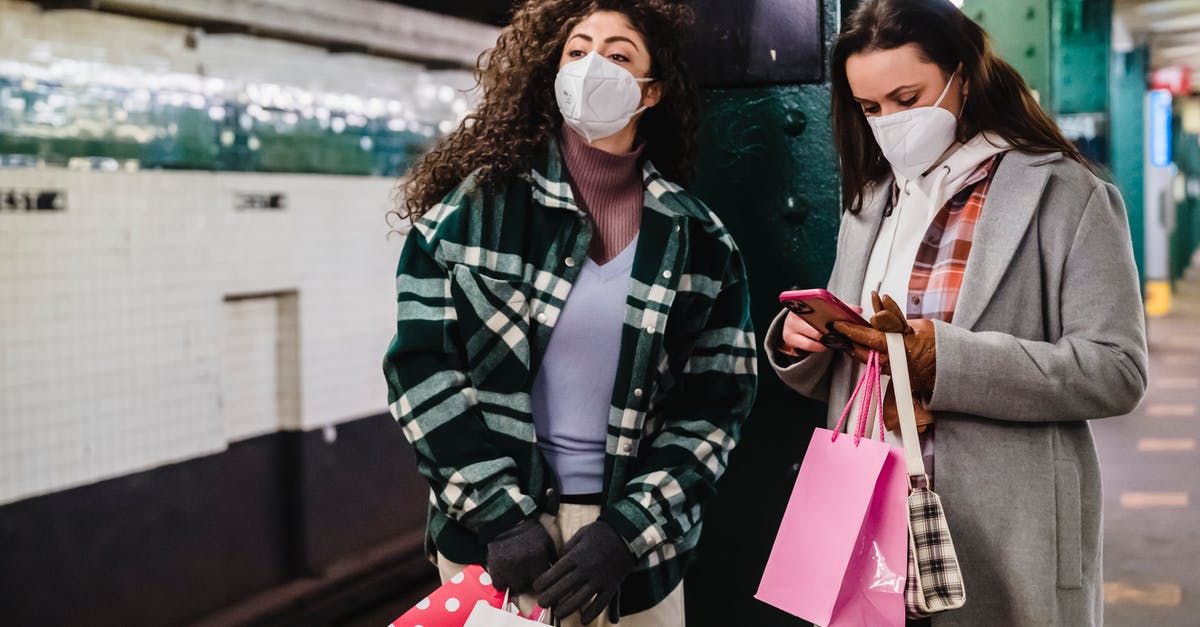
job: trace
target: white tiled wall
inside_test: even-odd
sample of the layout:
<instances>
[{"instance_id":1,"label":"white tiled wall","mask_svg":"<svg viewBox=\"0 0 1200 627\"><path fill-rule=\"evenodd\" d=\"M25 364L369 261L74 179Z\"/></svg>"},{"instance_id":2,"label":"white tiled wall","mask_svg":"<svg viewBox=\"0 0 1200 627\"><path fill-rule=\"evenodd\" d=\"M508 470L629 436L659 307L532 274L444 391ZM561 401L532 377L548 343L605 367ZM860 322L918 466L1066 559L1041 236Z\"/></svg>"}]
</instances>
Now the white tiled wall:
<instances>
[{"instance_id":1,"label":"white tiled wall","mask_svg":"<svg viewBox=\"0 0 1200 627\"><path fill-rule=\"evenodd\" d=\"M393 180L329 176L140 172L120 174L47 170L0 170L0 188L66 189L69 197L65 213L0 213L0 503L57 490L222 450L229 441L279 427L308 429L385 411L385 389L379 365L394 328L394 268L402 239L388 236L384 216L391 203ZM273 399L275 416L222 411L222 397L246 392L223 378L270 361L265 349L291 332L300 356L282 358L299 364L298 406L289 406L287 393ZM223 355L229 322L243 313L244 330L260 325L273 339L248 340L240 366ZM285 192L289 206L283 211L235 212L232 202L237 191ZM226 302L228 296L295 292L291 311L269 298ZM277 372L263 380L289 381Z\"/></svg>"},{"instance_id":2,"label":"white tiled wall","mask_svg":"<svg viewBox=\"0 0 1200 627\"><path fill-rule=\"evenodd\" d=\"M286 422L280 414L281 407L280 364L280 298L275 296L228 301L223 309L223 325L221 349L221 392L219 398L225 437L231 440L274 432Z\"/></svg>"}]
</instances>

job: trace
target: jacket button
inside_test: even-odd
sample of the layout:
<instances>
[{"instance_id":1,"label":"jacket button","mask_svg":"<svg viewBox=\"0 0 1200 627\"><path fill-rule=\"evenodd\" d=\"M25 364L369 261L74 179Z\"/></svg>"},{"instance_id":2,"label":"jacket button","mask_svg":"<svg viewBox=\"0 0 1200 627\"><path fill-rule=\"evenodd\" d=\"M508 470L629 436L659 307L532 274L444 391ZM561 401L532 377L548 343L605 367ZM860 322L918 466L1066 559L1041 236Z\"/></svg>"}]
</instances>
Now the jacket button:
<instances>
[{"instance_id":1,"label":"jacket button","mask_svg":"<svg viewBox=\"0 0 1200 627\"><path fill-rule=\"evenodd\" d=\"M552 499L555 497L556 493L555 489L551 488L548 488L545 493L545 494L548 499Z\"/></svg>"},{"instance_id":2,"label":"jacket button","mask_svg":"<svg viewBox=\"0 0 1200 627\"><path fill-rule=\"evenodd\" d=\"M575 259L569 257L565 259L565 263L567 267L574 267L575 265Z\"/></svg>"},{"instance_id":3,"label":"jacket button","mask_svg":"<svg viewBox=\"0 0 1200 627\"><path fill-rule=\"evenodd\" d=\"M921 299L919 296L915 296L911 298L914 305L919 305L921 301Z\"/></svg>"},{"instance_id":4,"label":"jacket button","mask_svg":"<svg viewBox=\"0 0 1200 627\"><path fill-rule=\"evenodd\" d=\"M633 391L634 396L640 399L643 395L643 389L639 388L638 388Z\"/></svg>"},{"instance_id":5,"label":"jacket button","mask_svg":"<svg viewBox=\"0 0 1200 627\"><path fill-rule=\"evenodd\" d=\"M652 325L650 325L645 328L646 332L652 334L655 332L655 327Z\"/></svg>"},{"instance_id":6,"label":"jacket button","mask_svg":"<svg viewBox=\"0 0 1200 627\"><path fill-rule=\"evenodd\" d=\"M672 275L671 271L668 270L663 272L663 277L669 279L670 279Z\"/></svg>"},{"instance_id":7,"label":"jacket button","mask_svg":"<svg viewBox=\"0 0 1200 627\"><path fill-rule=\"evenodd\" d=\"M626 443L623 447L623 452L628 453L632 452L633 448L633 444L631 443Z\"/></svg>"},{"instance_id":8,"label":"jacket button","mask_svg":"<svg viewBox=\"0 0 1200 627\"><path fill-rule=\"evenodd\" d=\"M547 315L543 312L537 314L536 318L539 323L545 323L547 319Z\"/></svg>"}]
</instances>

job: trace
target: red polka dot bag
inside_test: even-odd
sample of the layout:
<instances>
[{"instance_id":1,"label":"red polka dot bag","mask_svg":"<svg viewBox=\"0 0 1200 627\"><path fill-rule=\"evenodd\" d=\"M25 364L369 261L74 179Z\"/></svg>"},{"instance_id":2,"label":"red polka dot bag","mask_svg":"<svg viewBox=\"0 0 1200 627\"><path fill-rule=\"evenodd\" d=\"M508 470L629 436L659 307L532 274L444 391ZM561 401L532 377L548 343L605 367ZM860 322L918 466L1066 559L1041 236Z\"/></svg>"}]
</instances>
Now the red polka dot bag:
<instances>
[{"instance_id":1,"label":"red polka dot bag","mask_svg":"<svg viewBox=\"0 0 1200 627\"><path fill-rule=\"evenodd\" d=\"M407 612L391 623L390 627L478 627L488 627L527 624L531 622L515 613L517 609L509 603L506 593L495 588L490 577L481 566L471 565L432 593ZM478 622L491 615L489 611L501 616L520 620L522 623L492 622Z\"/></svg>"}]
</instances>

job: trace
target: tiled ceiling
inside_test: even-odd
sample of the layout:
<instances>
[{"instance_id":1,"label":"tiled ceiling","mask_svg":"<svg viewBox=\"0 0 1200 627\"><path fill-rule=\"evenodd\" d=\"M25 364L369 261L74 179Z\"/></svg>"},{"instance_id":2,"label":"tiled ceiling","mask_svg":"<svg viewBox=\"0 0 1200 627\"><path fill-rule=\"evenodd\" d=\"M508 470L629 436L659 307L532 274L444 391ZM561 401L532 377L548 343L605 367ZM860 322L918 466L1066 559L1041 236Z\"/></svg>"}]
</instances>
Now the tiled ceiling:
<instances>
[{"instance_id":1,"label":"tiled ceiling","mask_svg":"<svg viewBox=\"0 0 1200 627\"><path fill-rule=\"evenodd\" d=\"M1154 68L1183 65L1192 67L1193 76L1200 77L1200 0L1116 0L1114 7L1116 19L1114 31L1114 46L1120 49L1144 43L1151 47L1151 63Z\"/></svg>"}]
</instances>

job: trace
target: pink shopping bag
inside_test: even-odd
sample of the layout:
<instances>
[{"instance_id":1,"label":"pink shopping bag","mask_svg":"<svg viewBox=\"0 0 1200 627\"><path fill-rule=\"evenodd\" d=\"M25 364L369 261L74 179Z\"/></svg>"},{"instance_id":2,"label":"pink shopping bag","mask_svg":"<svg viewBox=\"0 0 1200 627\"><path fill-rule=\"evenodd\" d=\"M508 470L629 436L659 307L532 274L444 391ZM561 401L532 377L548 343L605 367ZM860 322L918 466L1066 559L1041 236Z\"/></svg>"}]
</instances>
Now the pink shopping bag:
<instances>
[{"instance_id":1,"label":"pink shopping bag","mask_svg":"<svg viewBox=\"0 0 1200 627\"><path fill-rule=\"evenodd\" d=\"M835 430L816 429L808 447L755 598L817 625L842 626L903 627L905 620L903 593L906 573L907 521L905 502L908 488L903 451L863 437L873 409L878 409L880 440L883 433L878 355L874 353ZM858 427L853 435L840 433L854 400L865 391L866 402L860 404Z\"/></svg>"}]
</instances>

